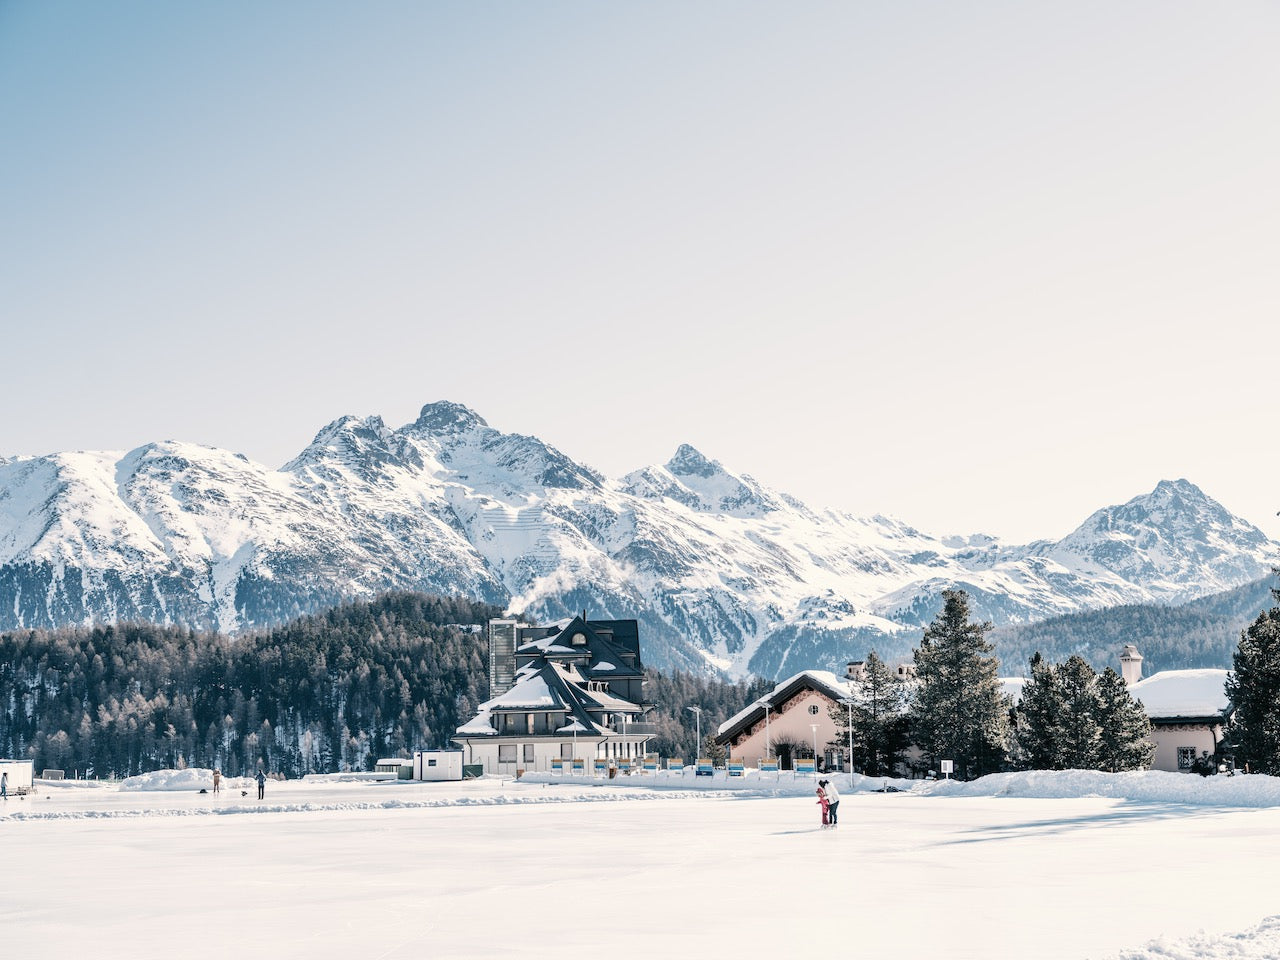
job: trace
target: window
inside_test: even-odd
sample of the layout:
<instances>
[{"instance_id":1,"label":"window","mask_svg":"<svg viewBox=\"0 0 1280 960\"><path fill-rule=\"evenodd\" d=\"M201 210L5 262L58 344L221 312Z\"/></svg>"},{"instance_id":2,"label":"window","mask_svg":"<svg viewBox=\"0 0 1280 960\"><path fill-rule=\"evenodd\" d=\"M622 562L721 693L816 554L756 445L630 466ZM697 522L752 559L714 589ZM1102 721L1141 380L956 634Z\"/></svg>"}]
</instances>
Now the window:
<instances>
[{"instance_id":1,"label":"window","mask_svg":"<svg viewBox=\"0 0 1280 960\"><path fill-rule=\"evenodd\" d=\"M523 744L523 759L526 764L532 764L535 760L535 744Z\"/></svg>"},{"instance_id":2,"label":"window","mask_svg":"<svg viewBox=\"0 0 1280 960\"><path fill-rule=\"evenodd\" d=\"M516 744L500 744L499 747L498 759L500 763L515 763L517 758L516 753Z\"/></svg>"},{"instance_id":3,"label":"window","mask_svg":"<svg viewBox=\"0 0 1280 960\"><path fill-rule=\"evenodd\" d=\"M1179 770L1188 770L1192 769L1196 756L1196 751L1194 747L1177 747L1177 764Z\"/></svg>"},{"instance_id":4,"label":"window","mask_svg":"<svg viewBox=\"0 0 1280 960\"><path fill-rule=\"evenodd\" d=\"M808 709L809 713L813 716L817 716L820 711L820 707L816 704L811 704Z\"/></svg>"},{"instance_id":5,"label":"window","mask_svg":"<svg viewBox=\"0 0 1280 960\"><path fill-rule=\"evenodd\" d=\"M437 759L428 759L428 767L433 767L437 766Z\"/></svg>"}]
</instances>

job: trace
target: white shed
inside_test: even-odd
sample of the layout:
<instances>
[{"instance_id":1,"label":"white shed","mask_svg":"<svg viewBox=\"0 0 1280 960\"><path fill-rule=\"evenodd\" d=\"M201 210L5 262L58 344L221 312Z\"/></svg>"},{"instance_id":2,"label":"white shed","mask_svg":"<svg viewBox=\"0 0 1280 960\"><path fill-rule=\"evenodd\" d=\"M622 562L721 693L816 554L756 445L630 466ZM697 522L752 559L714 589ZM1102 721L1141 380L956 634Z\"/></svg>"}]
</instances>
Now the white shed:
<instances>
[{"instance_id":1,"label":"white shed","mask_svg":"<svg viewBox=\"0 0 1280 960\"><path fill-rule=\"evenodd\" d=\"M421 781L459 781L463 779L463 752L459 750L430 750L415 752L413 762L413 779Z\"/></svg>"},{"instance_id":2,"label":"white shed","mask_svg":"<svg viewBox=\"0 0 1280 960\"><path fill-rule=\"evenodd\" d=\"M34 760L22 760L0 759L0 774L7 774L5 785L8 796L24 795L32 792L34 773Z\"/></svg>"}]
</instances>

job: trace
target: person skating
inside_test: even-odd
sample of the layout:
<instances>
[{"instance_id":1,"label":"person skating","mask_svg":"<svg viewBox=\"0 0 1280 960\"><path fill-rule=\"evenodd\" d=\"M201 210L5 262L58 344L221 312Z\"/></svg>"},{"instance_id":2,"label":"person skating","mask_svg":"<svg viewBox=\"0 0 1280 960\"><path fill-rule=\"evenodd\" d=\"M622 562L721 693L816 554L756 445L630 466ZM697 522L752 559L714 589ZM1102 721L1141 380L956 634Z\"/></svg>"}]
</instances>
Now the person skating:
<instances>
[{"instance_id":1,"label":"person skating","mask_svg":"<svg viewBox=\"0 0 1280 960\"><path fill-rule=\"evenodd\" d=\"M220 790L220 786L221 774L220 769L215 769L213 772L213 792L216 796Z\"/></svg>"},{"instance_id":2,"label":"person skating","mask_svg":"<svg viewBox=\"0 0 1280 960\"><path fill-rule=\"evenodd\" d=\"M265 785L266 779L264 771L259 770L256 778L258 786L258 799L260 800L264 798Z\"/></svg>"},{"instance_id":3,"label":"person skating","mask_svg":"<svg viewBox=\"0 0 1280 960\"><path fill-rule=\"evenodd\" d=\"M815 790L818 797L817 803L821 806L821 824L825 829L829 824L829 803L823 788L820 786Z\"/></svg>"},{"instance_id":4,"label":"person skating","mask_svg":"<svg viewBox=\"0 0 1280 960\"><path fill-rule=\"evenodd\" d=\"M833 827L838 826L838 808L840 801L840 795L834 783L828 780L819 781L828 802L828 811L829 825Z\"/></svg>"},{"instance_id":5,"label":"person skating","mask_svg":"<svg viewBox=\"0 0 1280 960\"><path fill-rule=\"evenodd\" d=\"M7 770L3 772L0 772L0 798L7 802L7 787L8 777Z\"/></svg>"}]
</instances>

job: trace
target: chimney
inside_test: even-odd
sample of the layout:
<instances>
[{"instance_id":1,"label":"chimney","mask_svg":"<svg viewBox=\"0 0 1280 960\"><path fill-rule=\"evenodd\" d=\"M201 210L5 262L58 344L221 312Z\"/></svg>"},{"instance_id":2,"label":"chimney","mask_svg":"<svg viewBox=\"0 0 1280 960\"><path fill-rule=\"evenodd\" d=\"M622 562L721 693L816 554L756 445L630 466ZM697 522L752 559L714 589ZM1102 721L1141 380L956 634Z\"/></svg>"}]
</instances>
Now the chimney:
<instances>
[{"instance_id":1,"label":"chimney","mask_svg":"<svg viewBox=\"0 0 1280 960\"><path fill-rule=\"evenodd\" d=\"M1136 646L1132 644L1126 644L1120 657L1121 671L1122 677L1127 686L1132 686L1142 679L1142 657L1139 653Z\"/></svg>"}]
</instances>

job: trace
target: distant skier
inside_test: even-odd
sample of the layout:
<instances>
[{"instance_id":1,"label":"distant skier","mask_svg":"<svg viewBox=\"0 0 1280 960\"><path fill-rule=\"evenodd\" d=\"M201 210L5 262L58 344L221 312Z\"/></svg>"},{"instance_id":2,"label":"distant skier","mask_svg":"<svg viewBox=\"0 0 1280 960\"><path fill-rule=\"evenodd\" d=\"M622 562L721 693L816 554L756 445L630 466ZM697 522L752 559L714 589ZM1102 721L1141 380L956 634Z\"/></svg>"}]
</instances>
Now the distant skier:
<instances>
[{"instance_id":1,"label":"distant skier","mask_svg":"<svg viewBox=\"0 0 1280 960\"><path fill-rule=\"evenodd\" d=\"M829 803L823 788L820 786L815 790L818 797L817 803L821 806L821 824L825 829L829 824Z\"/></svg>"},{"instance_id":2,"label":"distant skier","mask_svg":"<svg viewBox=\"0 0 1280 960\"><path fill-rule=\"evenodd\" d=\"M828 780L822 780L818 782L823 789L825 796L828 802L829 825L833 827L838 826L838 808L840 801L840 795L834 783Z\"/></svg>"},{"instance_id":3,"label":"distant skier","mask_svg":"<svg viewBox=\"0 0 1280 960\"><path fill-rule=\"evenodd\" d=\"M264 798L265 785L266 779L264 771L259 770L256 778L258 786L258 799L260 800Z\"/></svg>"}]
</instances>

